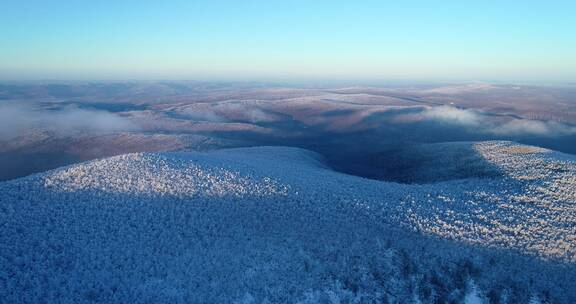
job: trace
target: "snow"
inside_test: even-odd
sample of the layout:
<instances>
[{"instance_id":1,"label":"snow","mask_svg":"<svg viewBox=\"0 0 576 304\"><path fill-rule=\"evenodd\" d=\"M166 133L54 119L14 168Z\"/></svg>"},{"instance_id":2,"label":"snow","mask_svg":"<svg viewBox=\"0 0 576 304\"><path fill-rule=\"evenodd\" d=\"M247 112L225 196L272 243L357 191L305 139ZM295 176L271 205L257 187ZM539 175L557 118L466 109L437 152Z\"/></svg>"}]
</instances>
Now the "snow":
<instances>
[{"instance_id":1,"label":"snow","mask_svg":"<svg viewBox=\"0 0 576 304\"><path fill-rule=\"evenodd\" d=\"M464 298L464 304L484 304L485 300L479 295L478 289L476 285L472 280L469 284L469 291Z\"/></svg>"},{"instance_id":2,"label":"snow","mask_svg":"<svg viewBox=\"0 0 576 304\"><path fill-rule=\"evenodd\" d=\"M510 142L447 143L442 150L467 146L498 173L486 178L471 177L419 185L401 184L371 180L336 172L325 166L320 155L302 149L282 147L260 147L222 150L209 152L145 153L128 154L74 165L0 184L0 298L11 303L48 302L165 303L284 303L457 302L506 297L513 303L527 303L532 296L554 302L569 303L576 301L576 191L576 160L570 156Z\"/></svg>"}]
</instances>

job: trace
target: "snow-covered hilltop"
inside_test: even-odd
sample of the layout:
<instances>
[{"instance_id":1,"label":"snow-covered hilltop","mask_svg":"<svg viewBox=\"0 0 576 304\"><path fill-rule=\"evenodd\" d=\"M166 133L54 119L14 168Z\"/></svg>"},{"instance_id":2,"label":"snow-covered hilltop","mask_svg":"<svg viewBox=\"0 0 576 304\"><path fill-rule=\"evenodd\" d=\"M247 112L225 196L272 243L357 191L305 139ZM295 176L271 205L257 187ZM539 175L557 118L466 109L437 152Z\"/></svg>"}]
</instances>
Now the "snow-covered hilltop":
<instances>
[{"instance_id":1,"label":"snow-covered hilltop","mask_svg":"<svg viewBox=\"0 0 576 304\"><path fill-rule=\"evenodd\" d=\"M495 303L527 303L531 301L570 303L576 302L576 158L543 149L506 142L436 144L421 148L439 159L469 151L474 154L450 169L439 160L443 174L467 169L491 174L457 174L458 179L418 184L403 184L371 180L335 172L323 164L321 156L298 148L268 147L232 149L209 152L128 154L75 165L0 184L0 299L9 303L65 302L138 303L408 303L457 303L474 298ZM421 170L424 177L435 171L433 166Z\"/></svg>"}]
</instances>

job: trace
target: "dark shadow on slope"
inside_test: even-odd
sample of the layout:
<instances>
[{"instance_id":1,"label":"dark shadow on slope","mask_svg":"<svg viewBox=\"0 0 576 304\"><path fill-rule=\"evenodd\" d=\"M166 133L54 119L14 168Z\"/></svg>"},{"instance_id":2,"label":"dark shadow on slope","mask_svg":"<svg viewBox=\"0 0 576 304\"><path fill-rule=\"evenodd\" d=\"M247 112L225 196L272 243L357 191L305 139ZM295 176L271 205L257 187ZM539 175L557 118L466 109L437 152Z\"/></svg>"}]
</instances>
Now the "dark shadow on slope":
<instances>
[{"instance_id":1,"label":"dark shadow on slope","mask_svg":"<svg viewBox=\"0 0 576 304\"><path fill-rule=\"evenodd\" d=\"M362 174L366 177L379 180L392 181L402 183L415 183L419 184L469 178L487 178L496 177L501 175L500 169L480 156L474 148L473 143L461 142L443 143L404 146L368 156L364 161L358 163L351 173Z\"/></svg>"},{"instance_id":2,"label":"dark shadow on slope","mask_svg":"<svg viewBox=\"0 0 576 304\"><path fill-rule=\"evenodd\" d=\"M81 161L78 157L71 154L63 153L34 153L12 152L0 153L0 181L3 181L25 176L31 174L48 170L75 163Z\"/></svg>"},{"instance_id":3,"label":"dark shadow on slope","mask_svg":"<svg viewBox=\"0 0 576 304\"><path fill-rule=\"evenodd\" d=\"M323 126L308 126L294 119L285 119L279 122L260 124L260 126L280 131L274 134L239 131L235 132L214 132L206 133L212 136L233 139L241 139L254 145L291 146L312 150L324 156L327 165L337 171L366 178L403 183L428 183L467 178L483 178L499 176L498 169L478 155L469 141L489 140L494 138L476 134L451 125L428 123L419 123L400 125L382 124L372 129L352 132L327 131Z\"/></svg>"}]
</instances>

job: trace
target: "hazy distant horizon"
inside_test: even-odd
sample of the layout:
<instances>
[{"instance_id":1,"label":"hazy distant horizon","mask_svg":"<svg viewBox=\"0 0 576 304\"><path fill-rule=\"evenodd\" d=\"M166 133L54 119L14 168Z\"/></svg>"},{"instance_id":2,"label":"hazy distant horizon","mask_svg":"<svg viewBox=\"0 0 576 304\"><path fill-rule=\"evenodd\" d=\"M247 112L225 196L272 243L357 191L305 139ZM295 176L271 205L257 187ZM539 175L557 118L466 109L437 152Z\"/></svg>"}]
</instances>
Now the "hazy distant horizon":
<instances>
[{"instance_id":1,"label":"hazy distant horizon","mask_svg":"<svg viewBox=\"0 0 576 304\"><path fill-rule=\"evenodd\" d=\"M559 80L551 81L527 80L474 80L452 79L441 80L425 79L348 79L312 78L278 79L271 78L265 79L255 78L251 79L247 78L168 78L122 78L114 79L92 78L56 78L4 79L0 78L0 85L60 85L77 84L100 83L100 84L129 83L210 83L258 85L274 87L275 86L287 87L312 88L323 88L336 87L340 88L345 86L356 87L422 86L464 85L471 84L516 85L526 86L555 87L571 87L576 86L576 82L568 80L566 81Z\"/></svg>"},{"instance_id":2,"label":"hazy distant horizon","mask_svg":"<svg viewBox=\"0 0 576 304\"><path fill-rule=\"evenodd\" d=\"M151 76L147 74L140 75L100 76L89 74L72 74L63 76L53 75L40 76L38 73L22 75L3 75L0 70L0 83L21 82L49 82L53 83L72 82L153 82L159 81L188 82L244 82L290 84L334 84L367 85L412 84L455 84L478 83L509 84L540 85L576 85L576 77L570 77L553 79L541 78L537 76L526 75L522 77L458 77L366 77L354 76L342 77L326 75L319 76L299 75L236 75L230 74L224 75L204 75L200 74L189 76Z\"/></svg>"}]
</instances>

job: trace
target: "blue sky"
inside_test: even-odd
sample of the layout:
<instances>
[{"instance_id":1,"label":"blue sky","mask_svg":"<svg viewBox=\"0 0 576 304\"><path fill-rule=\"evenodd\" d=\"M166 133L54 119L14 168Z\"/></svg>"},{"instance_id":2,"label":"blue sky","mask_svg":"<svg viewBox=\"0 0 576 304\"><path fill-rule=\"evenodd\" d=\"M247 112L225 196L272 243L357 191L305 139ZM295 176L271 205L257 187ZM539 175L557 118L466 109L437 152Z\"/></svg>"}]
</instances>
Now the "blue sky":
<instances>
[{"instance_id":1,"label":"blue sky","mask_svg":"<svg viewBox=\"0 0 576 304\"><path fill-rule=\"evenodd\" d=\"M0 79L247 79L251 80L278 79L347 79L454 80L575 81L576 72L576 1L369 1L235 0L226 1L66 0L1 0L0 5Z\"/></svg>"}]
</instances>

